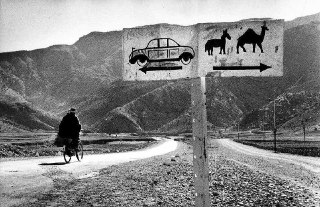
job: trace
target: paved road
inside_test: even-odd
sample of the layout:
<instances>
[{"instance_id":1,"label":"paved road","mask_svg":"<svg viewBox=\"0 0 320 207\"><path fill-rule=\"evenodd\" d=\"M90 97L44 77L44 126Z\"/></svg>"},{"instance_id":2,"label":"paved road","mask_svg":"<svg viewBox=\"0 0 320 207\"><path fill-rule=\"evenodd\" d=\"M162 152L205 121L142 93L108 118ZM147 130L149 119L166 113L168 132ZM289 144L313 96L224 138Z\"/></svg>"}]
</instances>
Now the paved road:
<instances>
[{"instance_id":1,"label":"paved road","mask_svg":"<svg viewBox=\"0 0 320 207\"><path fill-rule=\"evenodd\" d=\"M145 149L136 151L120 153L101 154L91 155L85 155L83 160L79 163L75 157L73 157L70 164L65 164L62 156L54 157L36 158L25 160L23 160L0 162L0 200L1 206L8 206L25 201L37 193L42 192L42 193L52 188L53 184L53 179L62 177L66 178L80 178L90 177L98 174L99 170L108 166L112 165L136 160L164 154L175 150L177 146L177 142L170 140L163 140L158 145Z\"/></svg>"}]
</instances>

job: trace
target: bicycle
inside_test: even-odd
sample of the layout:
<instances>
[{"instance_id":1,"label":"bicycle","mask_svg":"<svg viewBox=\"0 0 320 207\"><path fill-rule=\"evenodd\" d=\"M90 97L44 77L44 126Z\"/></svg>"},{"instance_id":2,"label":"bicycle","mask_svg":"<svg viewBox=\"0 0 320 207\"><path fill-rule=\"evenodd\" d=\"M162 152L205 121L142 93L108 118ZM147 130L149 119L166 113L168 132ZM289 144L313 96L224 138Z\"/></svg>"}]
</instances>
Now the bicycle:
<instances>
[{"instance_id":1,"label":"bicycle","mask_svg":"<svg viewBox=\"0 0 320 207\"><path fill-rule=\"evenodd\" d=\"M69 163L71 161L71 157L75 155L79 162L83 159L83 146L81 140L79 140L78 143L78 147L77 149L73 148L70 148L69 146L69 150L67 145L65 145L63 153L64 159L66 163ZM69 141L68 139L69 144L71 143L70 139ZM68 153L69 152L71 153Z\"/></svg>"}]
</instances>

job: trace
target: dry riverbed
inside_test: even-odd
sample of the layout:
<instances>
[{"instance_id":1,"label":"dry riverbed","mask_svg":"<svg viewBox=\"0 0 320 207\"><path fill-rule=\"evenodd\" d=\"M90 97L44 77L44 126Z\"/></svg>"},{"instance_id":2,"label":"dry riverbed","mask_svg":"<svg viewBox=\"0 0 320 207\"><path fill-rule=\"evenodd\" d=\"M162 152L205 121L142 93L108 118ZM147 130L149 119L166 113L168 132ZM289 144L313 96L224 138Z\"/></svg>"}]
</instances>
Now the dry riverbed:
<instances>
[{"instance_id":1,"label":"dry riverbed","mask_svg":"<svg viewBox=\"0 0 320 207\"><path fill-rule=\"evenodd\" d=\"M54 189L44 194L37 196L33 202L20 206L128 206L136 207L141 206L194 206L194 195L192 163L192 148L189 144L180 143L177 150L168 154L113 166L104 169L95 177L80 179L76 179L65 177L54 180ZM264 172L239 162L234 155L230 160L230 156L233 152L222 146L214 140L211 144L209 153L210 157L210 190L212 206L319 206L319 201L314 193L309 190L305 185L293 182L289 179L281 178L272 173ZM249 155L246 159L252 159ZM258 165L264 165L263 161Z\"/></svg>"}]
</instances>

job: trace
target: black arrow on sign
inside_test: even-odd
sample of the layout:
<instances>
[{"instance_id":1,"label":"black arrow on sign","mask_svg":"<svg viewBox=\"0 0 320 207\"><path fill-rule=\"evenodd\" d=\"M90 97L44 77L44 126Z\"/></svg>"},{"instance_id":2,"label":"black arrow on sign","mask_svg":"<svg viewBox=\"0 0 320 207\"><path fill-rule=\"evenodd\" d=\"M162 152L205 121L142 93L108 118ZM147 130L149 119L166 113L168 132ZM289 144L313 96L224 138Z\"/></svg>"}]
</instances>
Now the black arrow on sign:
<instances>
[{"instance_id":1,"label":"black arrow on sign","mask_svg":"<svg viewBox=\"0 0 320 207\"><path fill-rule=\"evenodd\" d=\"M170 66L168 67L150 67L140 68L139 70L145 73L146 75L147 71L154 71L169 70L181 70L182 68L182 66Z\"/></svg>"},{"instance_id":2,"label":"black arrow on sign","mask_svg":"<svg viewBox=\"0 0 320 207\"><path fill-rule=\"evenodd\" d=\"M260 70L260 72L262 72L267 69L272 67L270 66L268 66L264 64L260 63L260 66L213 66L213 70Z\"/></svg>"}]
</instances>

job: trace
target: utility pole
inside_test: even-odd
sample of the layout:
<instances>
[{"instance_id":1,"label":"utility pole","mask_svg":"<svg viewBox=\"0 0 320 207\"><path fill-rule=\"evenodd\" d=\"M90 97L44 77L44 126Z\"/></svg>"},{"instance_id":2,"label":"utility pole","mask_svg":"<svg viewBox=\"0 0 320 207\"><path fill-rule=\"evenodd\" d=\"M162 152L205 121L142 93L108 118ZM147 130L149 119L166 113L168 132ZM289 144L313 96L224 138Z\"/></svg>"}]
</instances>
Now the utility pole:
<instances>
[{"instance_id":1,"label":"utility pole","mask_svg":"<svg viewBox=\"0 0 320 207\"><path fill-rule=\"evenodd\" d=\"M304 140L305 143L306 134L305 127L306 129L305 125L305 121L303 117L302 116L301 122L303 130L303 134Z\"/></svg>"},{"instance_id":2,"label":"utility pole","mask_svg":"<svg viewBox=\"0 0 320 207\"><path fill-rule=\"evenodd\" d=\"M276 141L276 135L277 131L276 126L276 105L275 103L276 99L274 99L273 102L273 126L274 142L274 152L277 152Z\"/></svg>"},{"instance_id":3,"label":"utility pole","mask_svg":"<svg viewBox=\"0 0 320 207\"><path fill-rule=\"evenodd\" d=\"M301 125L303 133L303 139L305 143L306 137L306 124L307 118L305 118L305 115L302 109L300 110L295 109L293 110L297 112L295 113L299 115L297 115L300 119Z\"/></svg>"},{"instance_id":4,"label":"utility pole","mask_svg":"<svg viewBox=\"0 0 320 207\"><path fill-rule=\"evenodd\" d=\"M239 136L240 132L240 119L238 122L238 141L240 136L240 134Z\"/></svg>"},{"instance_id":5,"label":"utility pole","mask_svg":"<svg viewBox=\"0 0 320 207\"><path fill-rule=\"evenodd\" d=\"M265 121L265 112L263 108L262 119L262 131L265 131L264 127Z\"/></svg>"},{"instance_id":6,"label":"utility pole","mask_svg":"<svg viewBox=\"0 0 320 207\"><path fill-rule=\"evenodd\" d=\"M277 131L276 124L276 103L275 105L276 98L274 101L274 121L273 119L274 125L274 152L277 152L276 141L276 135Z\"/></svg>"}]
</instances>

